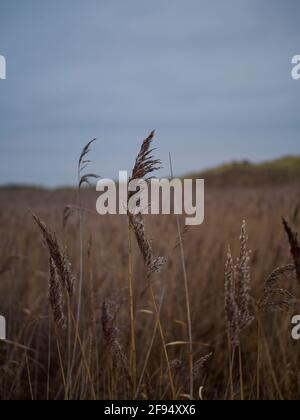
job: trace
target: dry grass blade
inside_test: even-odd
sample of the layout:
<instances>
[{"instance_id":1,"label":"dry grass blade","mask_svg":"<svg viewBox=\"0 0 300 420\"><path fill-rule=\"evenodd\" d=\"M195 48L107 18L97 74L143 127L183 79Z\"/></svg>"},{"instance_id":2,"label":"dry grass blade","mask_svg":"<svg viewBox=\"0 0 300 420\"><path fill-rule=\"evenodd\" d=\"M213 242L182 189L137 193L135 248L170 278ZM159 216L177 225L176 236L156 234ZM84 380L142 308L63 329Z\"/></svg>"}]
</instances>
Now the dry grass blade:
<instances>
[{"instance_id":1,"label":"dry grass blade","mask_svg":"<svg viewBox=\"0 0 300 420\"><path fill-rule=\"evenodd\" d=\"M300 204L297 204L294 210L293 215L293 220L295 223L298 219L300 207Z\"/></svg>"},{"instance_id":2,"label":"dry grass blade","mask_svg":"<svg viewBox=\"0 0 300 420\"><path fill-rule=\"evenodd\" d=\"M190 297L189 285L187 273L187 269L184 250L183 241L184 243L184 238L181 232L181 228L179 215L176 215L176 221L178 238L180 253L180 257L181 261L184 283L186 306L187 325L188 329L187 329L189 344L189 367L190 389L190 398L193 399L194 393L194 378L193 371L194 367L193 352L193 344L192 323ZM171 153L169 153L170 173L172 179L174 179L173 166Z\"/></svg>"},{"instance_id":3,"label":"dry grass blade","mask_svg":"<svg viewBox=\"0 0 300 420\"><path fill-rule=\"evenodd\" d=\"M283 220L283 225L286 232L287 233L290 245L291 253L292 257L293 257L298 281L300 284L300 245L298 237L298 234L292 230L288 223L284 218Z\"/></svg>"},{"instance_id":4,"label":"dry grass blade","mask_svg":"<svg viewBox=\"0 0 300 420\"><path fill-rule=\"evenodd\" d=\"M61 249L58 243L56 238L42 221L36 215L32 213L33 218L40 229L42 233L45 242L48 248L49 254L56 268L60 281L62 285L68 293L71 298L73 294L75 286L75 278L71 270L71 264L65 254Z\"/></svg>"}]
</instances>

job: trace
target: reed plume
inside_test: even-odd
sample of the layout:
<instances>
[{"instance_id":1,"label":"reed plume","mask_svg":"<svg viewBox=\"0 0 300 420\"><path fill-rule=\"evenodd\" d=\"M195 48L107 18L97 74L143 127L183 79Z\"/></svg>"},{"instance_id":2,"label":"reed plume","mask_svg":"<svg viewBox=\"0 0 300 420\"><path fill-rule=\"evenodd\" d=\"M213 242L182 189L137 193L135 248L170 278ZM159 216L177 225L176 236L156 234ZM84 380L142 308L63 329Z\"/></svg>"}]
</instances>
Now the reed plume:
<instances>
[{"instance_id":1,"label":"reed plume","mask_svg":"<svg viewBox=\"0 0 300 420\"><path fill-rule=\"evenodd\" d=\"M287 289L280 286L280 281L284 279L285 280L296 277L296 273L295 266L292 264L276 268L268 277L265 282L264 291L262 296L258 303L258 308L260 312L271 311L271 312L284 311L289 310L291 306L292 301L294 297Z\"/></svg>"},{"instance_id":2,"label":"reed plume","mask_svg":"<svg viewBox=\"0 0 300 420\"><path fill-rule=\"evenodd\" d=\"M244 221L242 226L240 238L240 255L234 263L230 247L229 246L225 272L225 310L227 322L227 329L231 344L234 348L240 346L240 336L243 330L253 322L254 318L250 310L251 295L250 297L251 287L250 262L250 252L247 247L248 243L248 236L246 228L246 222Z\"/></svg>"},{"instance_id":3,"label":"reed plume","mask_svg":"<svg viewBox=\"0 0 300 420\"><path fill-rule=\"evenodd\" d=\"M74 293L75 285L75 277L72 273L71 269L71 265L65 253L61 249L55 236L47 227L45 223L40 220L37 215L32 213L33 218L38 226L41 232L49 253L49 269L50 273L49 282L49 300L53 315L54 321L59 331L60 330L66 328L66 318L64 310L64 290L68 295L69 299L71 299Z\"/></svg>"},{"instance_id":4,"label":"reed plume","mask_svg":"<svg viewBox=\"0 0 300 420\"><path fill-rule=\"evenodd\" d=\"M194 363L193 370L193 375L195 380L199 380L201 378L203 369L211 358L212 358L213 354L214 353L210 353L204 356L203 356Z\"/></svg>"},{"instance_id":5,"label":"reed plume","mask_svg":"<svg viewBox=\"0 0 300 420\"><path fill-rule=\"evenodd\" d=\"M132 173L131 180L140 179L146 179L146 177L155 171L161 169L161 160L153 158L152 154L155 149L151 149L151 145L155 135L155 130L153 130L147 138L143 142L139 153L136 159L134 167Z\"/></svg>"},{"instance_id":6,"label":"reed plume","mask_svg":"<svg viewBox=\"0 0 300 420\"><path fill-rule=\"evenodd\" d=\"M268 277L265 282L264 291L262 296L258 303L258 307L259 311L270 311L274 312L279 311L286 311L290 309L293 302L294 296L285 286L284 288L280 285L282 280L296 279L300 282L300 246L297 233L292 230L287 221L283 217L283 226L289 240L291 254L295 264L289 264L275 269Z\"/></svg>"},{"instance_id":7,"label":"reed plume","mask_svg":"<svg viewBox=\"0 0 300 420\"><path fill-rule=\"evenodd\" d=\"M48 248L49 254L52 260L57 272L58 277L62 286L67 292L70 298L72 297L74 292L75 286L75 277L71 270L71 264L66 254L62 251L54 234L47 228L46 224L39 219L38 216L32 213L33 218L40 229L44 240Z\"/></svg>"},{"instance_id":8,"label":"reed plume","mask_svg":"<svg viewBox=\"0 0 300 420\"><path fill-rule=\"evenodd\" d=\"M116 325L116 319L119 306L118 302L113 299L107 299L103 302L102 309L102 328L105 339L111 351L115 368L121 367L123 369L127 381L129 386L132 386L132 380L130 372L128 367L129 365L126 355L123 350L122 346L119 339L119 330Z\"/></svg>"},{"instance_id":9,"label":"reed plume","mask_svg":"<svg viewBox=\"0 0 300 420\"><path fill-rule=\"evenodd\" d=\"M166 261L166 258L160 257L155 258L154 255L150 240L147 238L144 219L141 213L133 214L128 212L129 222L133 230L147 270L147 278L150 278L152 274L159 273ZM156 131L152 131L148 137L143 142L139 153L136 159L132 174L130 181L142 179L148 181L152 178L148 176L161 167L161 161L156 159L152 155L153 149L150 148ZM130 199L133 194L132 192L127 199Z\"/></svg>"},{"instance_id":10,"label":"reed plume","mask_svg":"<svg viewBox=\"0 0 300 420\"><path fill-rule=\"evenodd\" d=\"M190 378L190 374L189 369L191 368L185 364L182 360L178 359L175 359L170 362L170 368L171 368L175 378L177 376L182 376L184 380L184 384L188 382ZM201 378L203 370L205 367L208 361L212 358L213 354L214 353L210 353L203 356L194 362L193 367L193 378L194 380L198 380Z\"/></svg>"},{"instance_id":11,"label":"reed plume","mask_svg":"<svg viewBox=\"0 0 300 420\"><path fill-rule=\"evenodd\" d=\"M86 144L81 153L79 158L78 165L78 186L79 190L84 184L90 185L92 179L97 179L100 177L96 174L92 173L83 174L83 171L88 167L91 162L91 160L87 159L87 155L90 153L92 144L97 140L94 138Z\"/></svg>"}]
</instances>

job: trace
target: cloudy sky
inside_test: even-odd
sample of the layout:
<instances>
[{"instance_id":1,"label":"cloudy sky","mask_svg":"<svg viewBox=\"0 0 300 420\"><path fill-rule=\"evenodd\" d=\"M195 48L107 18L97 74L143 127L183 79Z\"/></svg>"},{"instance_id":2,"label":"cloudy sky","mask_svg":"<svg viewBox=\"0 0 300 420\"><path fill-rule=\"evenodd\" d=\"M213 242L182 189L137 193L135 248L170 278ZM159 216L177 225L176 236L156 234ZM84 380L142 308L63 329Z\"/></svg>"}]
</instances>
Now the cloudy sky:
<instances>
[{"instance_id":1,"label":"cloudy sky","mask_svg":"<svg viewBox=\"0 0 300 420\"><path fill-rule=\"evenodd\" d=\"M103 176L116 177L118 169L130 169L141 141L153 127L157 129L157 154L165 163L167 175L168 151L172 152L176 173L181 174L231 160L247 158L258 161L288 154L300 154L300 83L291 79L291 58L300 52L300 2L296 0L105 0L1 0L0 13L0 53L7 59L7 81L0 80L0 183L33 183L53 186L73 183L76 175L76 162L82 146L93 137L100 139L93 149L93 170Z\"/></svg>"}]
</instances>

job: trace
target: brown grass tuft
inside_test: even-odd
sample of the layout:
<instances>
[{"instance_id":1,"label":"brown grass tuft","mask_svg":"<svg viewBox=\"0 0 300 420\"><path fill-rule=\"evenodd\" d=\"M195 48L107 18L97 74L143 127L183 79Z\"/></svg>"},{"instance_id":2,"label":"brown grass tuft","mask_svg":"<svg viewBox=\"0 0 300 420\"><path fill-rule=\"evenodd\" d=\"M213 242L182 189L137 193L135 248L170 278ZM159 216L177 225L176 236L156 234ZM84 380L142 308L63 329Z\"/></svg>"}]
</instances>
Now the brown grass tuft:
<instances>
[{"instance_id":1,"label":"brown grass tuft","mask_svg":"<svg viewBox=\"0 0 300 420\"><path fill-rule=\"evenodd\" d=\"M243 222L240 239L240 255L234 263L230 247L229 247L227 258L225 273L225 309L227 321L227 329L230 340L233 347L239 346L240 342L240 335L244 329L250 325L253 322L254 318L250 310L250 306L251 298L250 294L251 288L250 261L250 252L247 248L248 240L248 235L246 229L246 223Z\"/></svg>"},{"instance_id":2,"label":"brown grass tuft","mask_svg":"<svg viewBox=\"0 0 300 420\"><path fill-rule=\"evenodd\" d=\"M75 286L75 277L72 273L71 268L71 264L68 259L65 253L61 249L54 234L47 228L46 224L39 219L36 215L32 213L33 218L40 229L42 233L45 242L48 248L49 254L55 266L58 276L63 287L66 290L70 298L73 295Z\"/></svg>"}]
</instances>

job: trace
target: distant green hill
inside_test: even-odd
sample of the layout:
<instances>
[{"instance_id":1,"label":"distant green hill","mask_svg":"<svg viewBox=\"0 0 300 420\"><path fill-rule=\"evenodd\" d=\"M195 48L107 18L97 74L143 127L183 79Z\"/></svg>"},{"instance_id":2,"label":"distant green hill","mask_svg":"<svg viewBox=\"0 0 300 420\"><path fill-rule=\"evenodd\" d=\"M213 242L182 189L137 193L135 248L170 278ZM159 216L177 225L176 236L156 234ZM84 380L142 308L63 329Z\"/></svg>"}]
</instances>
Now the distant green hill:
<instances>
[{"instance_id":1,"label":"distant green hill","mask_svg":"<svg viewBox=\"0 0 300 420\"><path fill-rule=\"evenodd\" d=\"M279 159L256 164L248 161L234 162L203 171L199 173L192 174L188 177L195 178L203 178L207 181L208 185L223 186L229 185L242 186L260 186L264 185L300 182L300 156L287 156Z\"/></svg>"},{"instance_id":2,"label":"distant green hill","mask_svg":"<svg viewBox=\"0 0 300 420\"><path fill-rule=\"evenodd\" d=\"M273 185L299 183L300 187L300 155L298 156L288 156L278 159L261 163L252 163L248 161L237 161L222 165L206 170L186 175L185 178L204 178L209 186L256 186ZM24 190L29 191L37 191L47 189L43 187L26 185L0 185L0 191L20 191ZM62 187L57 190L66 191L73 190L72 187Z\"/></svg>"}]
</instances>

